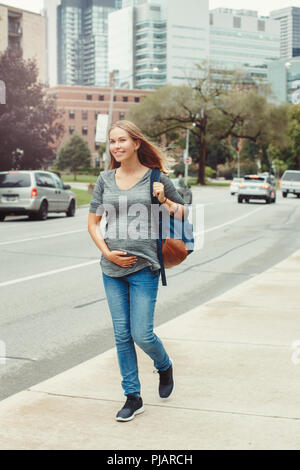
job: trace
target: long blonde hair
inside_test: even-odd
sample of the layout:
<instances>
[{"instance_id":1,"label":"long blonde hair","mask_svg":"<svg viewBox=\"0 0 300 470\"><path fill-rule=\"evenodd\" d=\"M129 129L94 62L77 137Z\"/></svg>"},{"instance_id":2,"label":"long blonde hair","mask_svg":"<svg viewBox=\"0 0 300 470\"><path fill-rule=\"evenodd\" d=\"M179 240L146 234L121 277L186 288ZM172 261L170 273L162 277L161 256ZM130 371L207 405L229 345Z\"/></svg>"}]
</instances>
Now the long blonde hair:
<instances>
[{"instance_id":1,"label":"long blonde hair","mask_svg":"<svg viewBox=\"0 0 300 470\"><path fill-rule=\"evenodd\" d=\"M166 174L168 173L170 169L171 159L164 154L158 147L154 145L144 136L139 128L133 123L129 121L125 120L121 120L114 123L109 130L108 137L111 131L116 128L120 128L127 132L133 141L140 140L141 144L138 150L138 158L141 163L149 168L157 168L161 171ZM120 163L115 160L115 159L110 152L111 160L110 169L112 170L120 167Z\"/></svg>"}]
</instances>

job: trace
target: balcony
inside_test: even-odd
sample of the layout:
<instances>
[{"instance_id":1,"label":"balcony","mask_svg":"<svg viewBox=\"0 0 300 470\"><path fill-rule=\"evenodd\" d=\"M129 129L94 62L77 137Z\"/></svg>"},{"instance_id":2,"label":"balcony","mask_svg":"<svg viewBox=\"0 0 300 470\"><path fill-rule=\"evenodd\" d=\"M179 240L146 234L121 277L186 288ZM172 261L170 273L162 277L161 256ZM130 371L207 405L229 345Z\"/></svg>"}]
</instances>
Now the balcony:
<instances>
[{"instance_id":1,"label":"balcony","mask_svg":"<svg viewBox=\"0 0 300 470\"><path fill-rule=\"evenodd\" d=\"M17 37L21 37L22 35L22 28L20 24L18 23L13 22L9 22L8 27L8 35L10 36Z\"/></svg>"}]
</instances>

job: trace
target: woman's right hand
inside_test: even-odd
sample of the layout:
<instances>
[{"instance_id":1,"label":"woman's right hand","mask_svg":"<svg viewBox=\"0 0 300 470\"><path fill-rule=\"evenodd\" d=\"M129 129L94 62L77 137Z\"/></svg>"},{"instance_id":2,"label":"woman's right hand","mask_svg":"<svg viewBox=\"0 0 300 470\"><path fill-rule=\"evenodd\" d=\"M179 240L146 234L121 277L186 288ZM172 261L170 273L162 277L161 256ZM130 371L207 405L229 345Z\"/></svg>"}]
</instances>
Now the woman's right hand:
<instances>
[{"instance_id":1,"label":"woman's right hand","mask_svg":"<svg viewBox=\"0 0 300 470\"><path fill-rule=\"evenodd\" d=\"M106 256L108 260L116 264L121 267L126 268L133 266L137 261L137 258L134 256L126 256L127 254L126 252L113 250L107 255L109 256Z\"/></svg>"}]
</instances>

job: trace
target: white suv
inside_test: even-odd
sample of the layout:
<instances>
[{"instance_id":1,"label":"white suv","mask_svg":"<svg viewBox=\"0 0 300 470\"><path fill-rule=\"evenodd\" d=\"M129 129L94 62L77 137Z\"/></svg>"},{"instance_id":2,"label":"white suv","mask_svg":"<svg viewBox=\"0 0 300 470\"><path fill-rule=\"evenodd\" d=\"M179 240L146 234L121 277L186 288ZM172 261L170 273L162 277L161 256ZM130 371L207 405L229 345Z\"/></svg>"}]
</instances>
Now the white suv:
<instances>
[{"instance_id":1,"label":"white suv","mask_svg":"<svg viewBox=\"0 0 300 470\"><path fill-rule=\"evenodd\" d=\"M46 220L48 216L48 212L65 212L67 216L71 217L75 215L76 207L76 195L71 191L69 185L64 185L60 178L55 173L44 171L8 171L4 172L0 172L0 221L3 221L7 215L29 215L30 218L36 218L42 220Z\"/></svg>"},{"instance_id":2,"label":"white suv","mask_svg":"<svg viewBox=\"0 0 300 470\"><path fill-rule=\"evenodd\" d=\"M289 193L297 195L298 198L300 198L300 171L286 170L288 171L285 171L281 179L280 184L280 188L282 192L282 195L285 199Z\"/></svg>"}]
</instances>

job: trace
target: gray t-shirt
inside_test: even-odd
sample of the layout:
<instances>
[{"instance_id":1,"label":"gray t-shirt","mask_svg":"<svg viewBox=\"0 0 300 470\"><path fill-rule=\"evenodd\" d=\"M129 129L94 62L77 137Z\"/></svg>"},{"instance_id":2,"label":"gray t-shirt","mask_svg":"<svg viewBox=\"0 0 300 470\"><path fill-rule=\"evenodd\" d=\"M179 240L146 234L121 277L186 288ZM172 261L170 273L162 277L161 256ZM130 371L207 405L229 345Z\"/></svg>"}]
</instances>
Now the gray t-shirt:
<instances>
[{"instance_id":1,"label":"gray t-shirt","mask_svg":"<svg viewBox=\"0 0 300 470\"><path fill-rule=\"evenodd\" d=\"M105 230L103 234L106 244L111 251L116 250L125 252L129 255L135 255L138 261L132 266L128 268L121 267L110 261L102 255L100 264L104 274L113 277L119 277L127 275L148 267L153 271L159 270L160 266L157 253L157 238L153 222L150 191L150 185L151 169L149 169L143 177L131 188L127 190L120 189L116 183L115 176L116 170L103 171L98 178L95 186L89 212L105 216ZM164 184L165 196L172 201L184 205L184 201L178 193L172 182L165 174L161 174L160 182Z\"/></svg>"}]
</instances>

